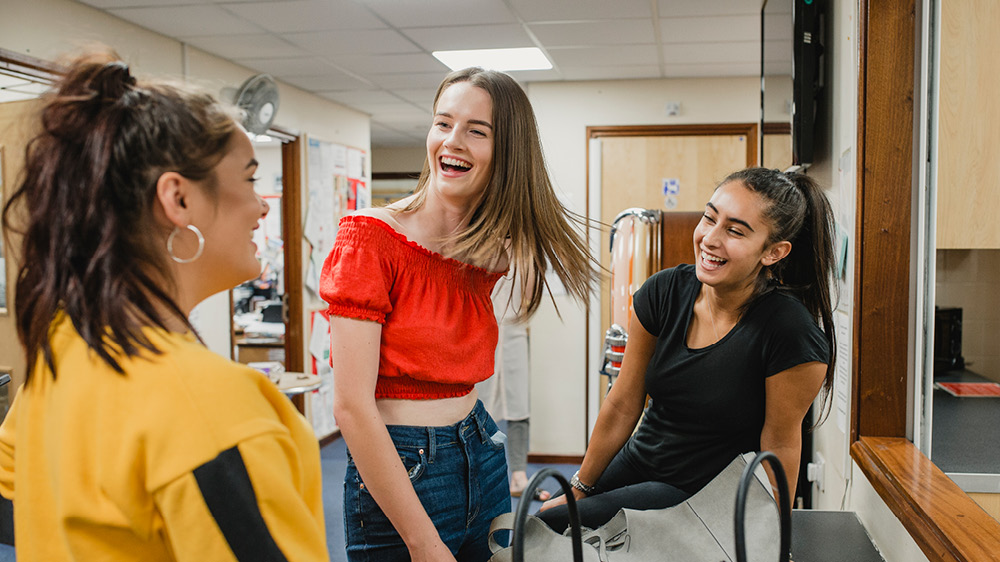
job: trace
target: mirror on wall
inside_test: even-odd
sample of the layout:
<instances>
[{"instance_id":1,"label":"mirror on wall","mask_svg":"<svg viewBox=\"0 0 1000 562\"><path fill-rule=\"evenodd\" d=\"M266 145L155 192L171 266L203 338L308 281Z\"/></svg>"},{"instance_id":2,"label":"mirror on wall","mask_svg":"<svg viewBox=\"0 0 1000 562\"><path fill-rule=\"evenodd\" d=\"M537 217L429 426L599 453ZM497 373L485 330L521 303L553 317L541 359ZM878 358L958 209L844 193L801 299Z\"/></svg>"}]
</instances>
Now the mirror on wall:
<instances>
[{"instance_id":1,"label":"mirror on wall","mask_svg":"<svg viewBox=\"0 0 1000 562\"><path fill-rule=\"evenodd\" d=\"M793 23L792 0L765 0L762 8L761 97L761 154L763 167L785 170L793 165L792 146L793 60Z\"/></svg>"}]
</instances>

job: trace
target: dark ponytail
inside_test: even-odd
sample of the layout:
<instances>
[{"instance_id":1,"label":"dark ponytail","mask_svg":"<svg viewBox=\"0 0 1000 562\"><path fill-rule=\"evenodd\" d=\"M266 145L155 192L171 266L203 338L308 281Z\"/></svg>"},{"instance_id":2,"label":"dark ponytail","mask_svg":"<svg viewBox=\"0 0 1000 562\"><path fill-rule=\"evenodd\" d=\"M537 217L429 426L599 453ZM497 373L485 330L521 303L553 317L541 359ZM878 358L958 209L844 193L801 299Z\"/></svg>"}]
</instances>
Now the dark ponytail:
<instances>
[{"instance_id":1,"label":"dark ponytail","mask_svg":"<svg viewBox=\"0 0 1000 562\"><path fill-rule=\"evenodd\" d=\"M30 383L35 362L42 356L55 376L55 366L49 339L50 326L60 311L66 314L84 341L113 369L122 372L118 359L138 354L141 349L159 352L142 331L143 326L166 328L167 317L175 317L191 328L187 319L171 296L174 286L164 243L167 234L157 227L152 215L158 177L171 170L200 183L210 194L214 193L213 171L237 129L230 113L217 104L209 95L162 83L137 81L114 53L89 54L68 65L63 79L42 99L41 130L27 145L22 179L3 210L3 226L23 235L15 286L15 306L18 335L24 346Z\"/></svg>"},{"instance_id":2,"label":"dark ponytail","mask_svg":"<svg viewBox=\"0 0 1000 562\"><path fill-rule=\"evenodd\" d=\"M836 358L835 329L832 316L835 260L833 215L828 199L815 181L804 174L782 172L764 168L749 168L732 174L722 182L739 181L766 200L765 218L770 222L771 234L768 244L786 240L791 242L791 251L785 258L762 270L757 280L750 302L771 290L784 290L794 292L821 326L827 339L830 358L823 387L823 411L816 425L829 413Z\"/></svg>"}]
</instances>

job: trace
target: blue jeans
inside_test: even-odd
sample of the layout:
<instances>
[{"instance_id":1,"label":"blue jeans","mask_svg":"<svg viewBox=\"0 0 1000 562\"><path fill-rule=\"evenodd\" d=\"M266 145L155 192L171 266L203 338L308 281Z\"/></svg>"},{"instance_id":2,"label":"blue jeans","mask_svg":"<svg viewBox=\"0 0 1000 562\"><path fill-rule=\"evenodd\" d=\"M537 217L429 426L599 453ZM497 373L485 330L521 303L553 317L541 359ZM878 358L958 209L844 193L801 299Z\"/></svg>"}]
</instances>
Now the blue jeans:
<instances>
[{"instance_id":1,"label":"blue jeans","mask_svg":"<svg viewBox=\"0 0 1000 562\"><path fill-rule=\"evenodd\" d=\"M485 409L479 401L465 419L455 425L442 427L386 426L421 503L437 529L442 540L459 561L483 562L489 559L488 534L490 523L496 516L511 510L504 446L505 438ZM345 478L344 509L346 545L348 559L353 562L410 560L409 553L400 536L365 487L349 452Z\"/></svg>"}]
</instances>

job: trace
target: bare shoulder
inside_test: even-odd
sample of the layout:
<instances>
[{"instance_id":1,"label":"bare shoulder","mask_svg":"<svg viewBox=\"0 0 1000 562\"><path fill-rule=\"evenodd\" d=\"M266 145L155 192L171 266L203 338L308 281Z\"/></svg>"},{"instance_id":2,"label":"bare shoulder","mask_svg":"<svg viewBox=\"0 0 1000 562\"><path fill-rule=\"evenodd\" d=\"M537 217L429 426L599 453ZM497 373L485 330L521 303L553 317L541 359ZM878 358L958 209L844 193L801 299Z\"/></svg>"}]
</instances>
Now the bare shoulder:
<instances>
[{"instance_id":1,"label":"bare shoulder","mask_svg":"<svg viewBox=\"0 0 1000 562\"><path fill-rule=\"evenodd\" d=\"M351 213L352 216L364 216L376 218L383 220L391 219L392 213L384 207L371 207L369 208L364 208L356 210Z\"/></svg>"},{"instance_id":2,"label":"bare shoulder","mask_svg":"<svg viewBox=\"0 0 1000 562\"><path fill-rule=\"evenodd\" d=\"M397 219L397 213L386 207L374 207L356 210L350 215L375 218L385 223L398 232L402 232L402 226Z\"/></svg>"}]
</instances>

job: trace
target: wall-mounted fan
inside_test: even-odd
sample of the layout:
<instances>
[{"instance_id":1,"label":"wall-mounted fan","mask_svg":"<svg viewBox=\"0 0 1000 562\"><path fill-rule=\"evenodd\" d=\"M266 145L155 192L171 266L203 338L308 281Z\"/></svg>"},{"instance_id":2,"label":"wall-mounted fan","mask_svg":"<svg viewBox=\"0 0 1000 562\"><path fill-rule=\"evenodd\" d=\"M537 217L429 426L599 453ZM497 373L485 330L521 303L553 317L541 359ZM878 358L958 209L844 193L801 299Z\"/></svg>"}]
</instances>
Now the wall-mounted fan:
<instances>
[{"instance_id":1,"label":"wall-mounted fan","mask_svg":"<svg viewBox=\"0 0 1000 562\"><path fill-rule=\"evenodd\" d=\"M241 111L243 116L242 124L248 132L256 134L264 134L273 123L279 104L278 88L272 77L266 74L259 74L251 77L245 81L235 93L233 97L234 103Z\"/></svg>"}]
</instances>

